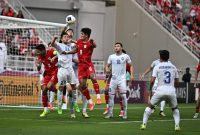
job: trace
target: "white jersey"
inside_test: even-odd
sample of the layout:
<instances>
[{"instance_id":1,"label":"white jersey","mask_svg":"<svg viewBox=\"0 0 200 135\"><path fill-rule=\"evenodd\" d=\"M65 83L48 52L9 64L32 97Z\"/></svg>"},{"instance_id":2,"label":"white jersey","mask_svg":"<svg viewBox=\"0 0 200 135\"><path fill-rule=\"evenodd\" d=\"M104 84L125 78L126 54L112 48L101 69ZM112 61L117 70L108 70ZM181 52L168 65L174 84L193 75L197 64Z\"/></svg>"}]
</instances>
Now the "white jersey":
<instances>
[{"instance_id":1,"label":"white jersey","mask_svg":"<svg viewBox=\"0 0 200 135\"><path fill-rule=\"evenodd\" d=\"M70 67L71 69L72 65L72 62L73 54L67 54L69 55L61 54L63 51L71 51L75 46L76 45L72 43L66 44L56 42L56 49L58 52L58 66L64 68L68 68Z\"/></svg>"},{"instance_id":2,"label":"white jersey","mask_svg":"<svg viewBox=\"0 0 200 135\"><path fill-rule=\"evenodd\" d=\"M153 68L160 63L161 63L160 60L161 59L156 59L158 60L153 61L151 65L151 68Z\"/></svg>"},{"instance_id":3,"label":"white jersey","mask_svg":"<svg viewBox=\"0 0 200 135\"><path fill-rule=\"evenodd\" d=\"M168 62L161 62L161 63L154 67L152 76L157 78L158 80L158 88L162 86L169 86L174 87L174 82L175 78L179 78L178 74L177 69L172 63Z\"/></svg>"},{"instance_id":4,"label":"white jersey","mask_svg":"<svg viewBox=\"0 0 200 135\"><path fill-rule=\"evenodd\" d=\"M3 71L6 61L7 57L7 50L6 46L4 42L0 42L0 72Z\"/></svg>"},{"instance_id":5,"label":"white jersey","mask_svg":"<svg viewBox=\"0 0 200 135\"><path fill-rule=\"evenodd\" d=\"M129 63L130 65L131 61L130 57L126 54L123 53L120 55L113 54L109 56L108 61L107 63L112 65L112 79L117 79L121 80L122 79L126 79L126 64Z\"/></svg>"}]
</instances>

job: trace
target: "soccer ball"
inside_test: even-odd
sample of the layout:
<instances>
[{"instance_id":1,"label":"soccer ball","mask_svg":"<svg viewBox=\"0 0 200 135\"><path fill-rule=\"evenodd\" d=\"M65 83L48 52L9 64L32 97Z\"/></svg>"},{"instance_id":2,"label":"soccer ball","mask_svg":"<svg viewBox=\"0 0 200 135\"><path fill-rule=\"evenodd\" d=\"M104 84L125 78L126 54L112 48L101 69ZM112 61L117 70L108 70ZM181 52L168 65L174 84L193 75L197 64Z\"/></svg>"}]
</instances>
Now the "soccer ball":
<instances>
[{"instance_id":1,"label":"soccer ball","mask_svg":"<svg viewBox=\"0 0 200 135\"><path fill-rule=\"evenodd\" d=\"M67 24L71 24L75 23L76 19L73 15L68 15L66 18L66 22Z\"/></svg>"}]
</instances>

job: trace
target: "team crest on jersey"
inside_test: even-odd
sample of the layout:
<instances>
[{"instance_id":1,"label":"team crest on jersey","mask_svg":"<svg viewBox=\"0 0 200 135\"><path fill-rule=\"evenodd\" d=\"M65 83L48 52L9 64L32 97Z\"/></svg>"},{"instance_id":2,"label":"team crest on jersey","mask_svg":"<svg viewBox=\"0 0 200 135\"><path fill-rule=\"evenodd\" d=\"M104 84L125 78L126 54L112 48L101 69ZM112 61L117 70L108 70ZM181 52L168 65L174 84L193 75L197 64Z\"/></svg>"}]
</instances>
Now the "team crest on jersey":
<instances>
[{"instance_id":1,"label":"team crest on jersey","mask_svg":"<svg viewBox=\"0 0 200 135\"><path fill-rule=\"evenodd\" d=\"M84 48L88 47L86 46L88 45L84 45Z\"/></svg>"},{"instance_id":2,"label":"team crest on jersey","mask_svg":"<svg viewBox=\"0 0 200 135\"><path fill-rule=\"evenodd\" d=\"M121 59L123 62L124 58L124 57L122 57Z\"/></svg>"}]
</instances>

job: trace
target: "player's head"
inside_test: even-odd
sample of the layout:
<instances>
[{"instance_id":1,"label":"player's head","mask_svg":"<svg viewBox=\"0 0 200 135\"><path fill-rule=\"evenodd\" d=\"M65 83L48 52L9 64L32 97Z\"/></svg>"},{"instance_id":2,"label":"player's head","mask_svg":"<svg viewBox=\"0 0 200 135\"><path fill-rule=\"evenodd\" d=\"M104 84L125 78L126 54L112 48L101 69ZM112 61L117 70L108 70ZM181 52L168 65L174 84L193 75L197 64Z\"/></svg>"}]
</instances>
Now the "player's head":
<instances>
[{"instance_id":1,"label":"player's head","mask_svg":"<svg viewBox=\"0 0 200 135\"><path fill-rule=\"evenodd\" d=\"M189 73L190 72L190 68L188 66L186 69L186 73Z\"/></svg>"},{"instance_id":2,"label":"player's head","mask_svg":"<svg viewBox=\"0 0 200 135\"><path fill-rule=\"evenodd\" d=\"M62 43L67 44L70 38L68 34L66 33L68 32L63 32L61 35L61 39Z\"/></svg>"},{"instance_id":3,"label":"player's head","mask_svg":"<svg viewBox=\"0 0 200 135\"><path fill-rule=\"evenodd\" d=\"M45 45L41 44L40 44L36 46L35 49L35 53L36 55L40 55L44 56L46 53L46 49Z\"/></svg>"},{"instance_id":4,"label":"player's head","mask_svg":"<svg viewBox=\"0 0 200 135\"><path fill-rule=\"evenodd\" d=\"M66 32L70 37L71 39L73 37L74 33L73 29L70 29L70 28L66 30Z\"/></svg>"},{"instance_id":5,"label":"player's head","mask_svg":"<svg viewBox=\"0 0 200 135\"><path fill-rule=\"evenodd\" d=\"M164 61L168 61L169 57L169 51L167 50L161 50L163 51L159 51L160 57L161 60Z\"/></svg>"},{"instance_id":6,"label":"player's head","mask_svg":"<svg viewBox=\"0 0 200 135\"><path fill-rule=\"evenodd\" d=\"M114 49L115 53L121 53L123 48L123 46L121 42L116 42L114 46Z\"/></svg>"},{"instance_id":7,"label":"player's head","mask_svg":"<svg viewBox=\"0 0 200 135\"><path fill-rule=\"evenodd\" d=\"M51 42L49 42L48 45L48 47L52 47Z\"/></svg>"},{"instance_id":8,"label":"player's head","mask_svg":"<svg viewBox=\"0 0 200 135\"><path fill-rule=\"evenodd\" d=\"M82 28L81 31L81 39L86 40L84 39L89 39L91 34L91 29L89 28Z\"/></svg>"}]
</instances>

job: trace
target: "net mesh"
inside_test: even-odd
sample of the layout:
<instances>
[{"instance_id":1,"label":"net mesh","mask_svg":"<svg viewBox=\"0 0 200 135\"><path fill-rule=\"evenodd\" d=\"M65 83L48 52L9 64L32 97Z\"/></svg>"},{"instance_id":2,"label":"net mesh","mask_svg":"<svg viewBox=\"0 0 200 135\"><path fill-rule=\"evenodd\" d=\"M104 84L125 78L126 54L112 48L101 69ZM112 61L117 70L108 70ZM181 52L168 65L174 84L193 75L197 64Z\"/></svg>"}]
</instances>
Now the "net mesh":
<instances>
[{"instance_id":1,"label":"net mesh","mask_svg":"<svg viewBox=\"0 0 200 135\"><path fill-rule=\"evenodd\" d=\"M32 51L38 44L42 43L46 45L51 41L53 35L59 35L64 27L62 27L45 25L26 21L27 22L20 21L10 20L6 18L0 18L0 68L1 66L0 73L0 106L20 106L37 107L41 106L40 86L39 75L35 67L35 58L31 56Z\"/></svg>"}]
</instances>

